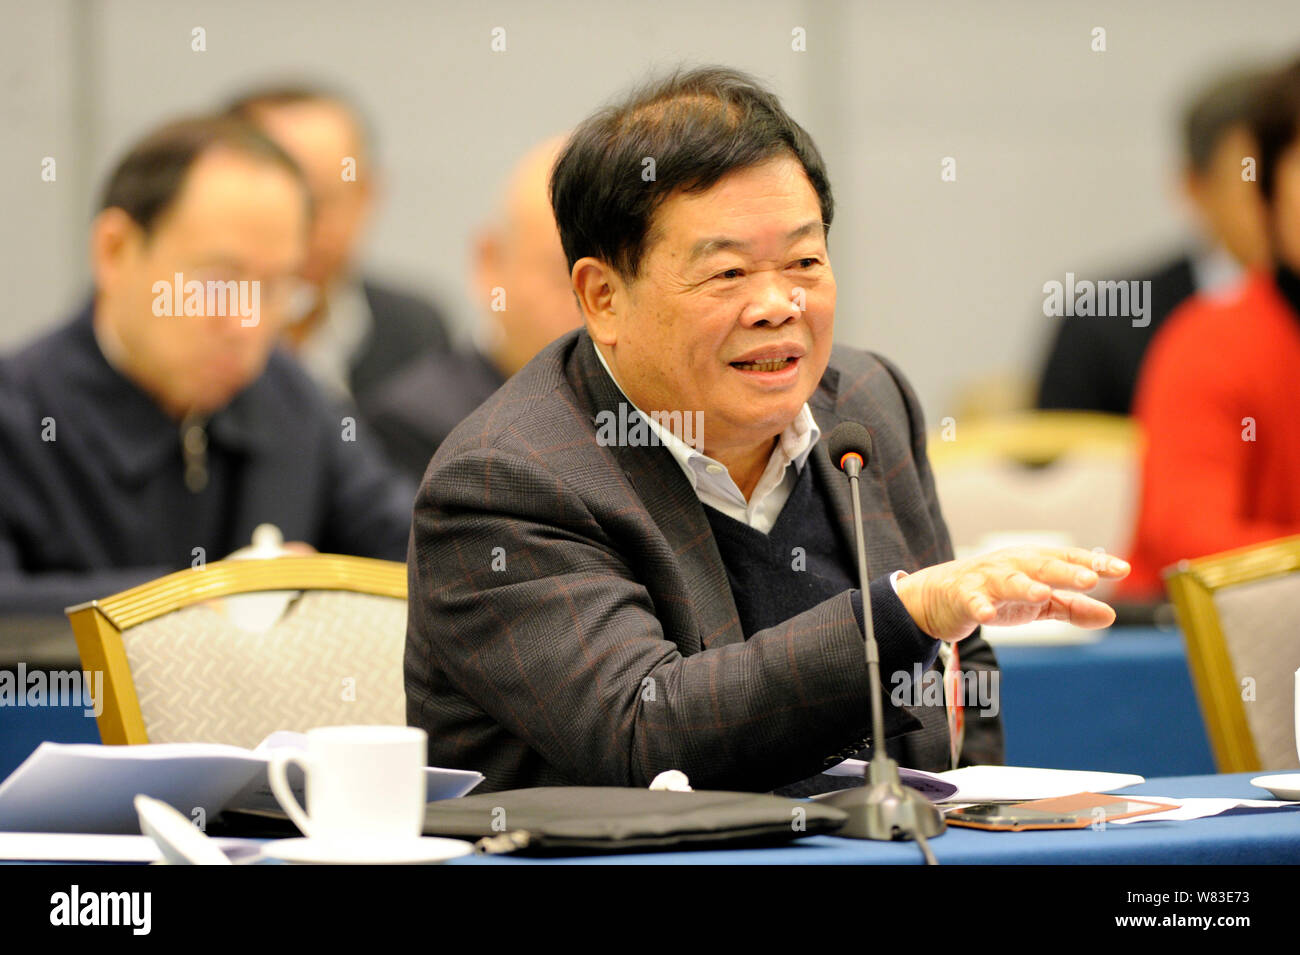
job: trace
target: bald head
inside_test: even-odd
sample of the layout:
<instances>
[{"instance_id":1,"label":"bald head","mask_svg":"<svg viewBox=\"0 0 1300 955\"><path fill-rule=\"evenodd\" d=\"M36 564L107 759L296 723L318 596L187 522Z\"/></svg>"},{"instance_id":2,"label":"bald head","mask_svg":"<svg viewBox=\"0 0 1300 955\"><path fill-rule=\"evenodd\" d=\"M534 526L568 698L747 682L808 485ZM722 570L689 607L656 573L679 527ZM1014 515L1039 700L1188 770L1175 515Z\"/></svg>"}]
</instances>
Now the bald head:
<instances>
[{"instance_id":1,"label":"bald head","mask_svg":"<svg viewBox=\"0 0 1300 955\"><path fill-rule=\"evenodd\" d=\"M491 358L505 375L513 374L548 343L581 323L581 315L571 290L568 269L549 200L549 175L566 138L554 136L529 150L516 164L505 183L493 217L477 237L474 259L474 283L478 300L484 309Z\"/></svg>"},{"instance_id":2,"label":"bald head","mask_svg":"<svg viewBox=\"0 0 1300 955\"><path fill-rule=\"evenodd\" d=\"M557 136L536 145L523 156L512 169L505 183L496 216L497 226L506 232L548 226L555 229L549 194L549 180L551 171L566 138Z\"/></svg>"}]
</instances>

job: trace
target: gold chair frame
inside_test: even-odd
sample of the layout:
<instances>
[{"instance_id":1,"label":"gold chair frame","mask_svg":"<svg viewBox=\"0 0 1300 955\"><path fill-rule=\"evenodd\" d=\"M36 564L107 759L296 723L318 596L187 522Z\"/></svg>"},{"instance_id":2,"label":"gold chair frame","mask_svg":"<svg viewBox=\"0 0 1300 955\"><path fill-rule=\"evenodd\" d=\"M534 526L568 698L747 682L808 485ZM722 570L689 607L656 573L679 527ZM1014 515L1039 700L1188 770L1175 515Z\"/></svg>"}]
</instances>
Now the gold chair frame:
<instances>
[{"instance_id":1,"label":"gold chair frame","mask_svg":"<svg viewBox=\"0 0 1300 955\"><path fill-rule=\"evenodd\" d=\"M1189 666L1219 773L1260 771L1262 765L1247 721L1239 680L1229 655L1214 597L1219 590L1300 571L1300 535L1189 560L1165 570L1164 575L1188 649Z\"/></svg>"},{"instance_id":2,"label":"gold chair frame","mask_svg":"<svg viewBox=\"0 0 1300 955\"><path fill-rule=\"evenodd\" d=\"M170 574L103 599L89 601L66 609L75 637L84 671L103 671L105 701L97 723L104 744L141 744L149 741L122 637L123 632L142 623L207 600L244 593L285 590L340 590L401 599L407 599L407 572L405 563L332 554L317 554L263 559L224 560Z\"/></svg>"}]
</instances>

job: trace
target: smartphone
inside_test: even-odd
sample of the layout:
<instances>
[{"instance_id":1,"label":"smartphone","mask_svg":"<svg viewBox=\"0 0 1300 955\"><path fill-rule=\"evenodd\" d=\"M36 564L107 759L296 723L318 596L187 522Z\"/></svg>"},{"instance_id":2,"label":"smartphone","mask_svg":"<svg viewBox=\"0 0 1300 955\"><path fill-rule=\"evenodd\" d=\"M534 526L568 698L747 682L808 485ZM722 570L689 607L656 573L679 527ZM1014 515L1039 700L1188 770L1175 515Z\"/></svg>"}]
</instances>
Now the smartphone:
<instances>
[{"instance_id":1,"label":"smartphone","mask_svg":"<svg viewBox=\"0 0 1300 955\"><path fill-rule=\"evenodd\" d=\"M946 815L947 821L959 823L963 822L980 823L990 827L996 826L1000 828L1022 826L1026 823L1072 826L1077 822L1077 815L1059 813L1024 807L1016 804L996 803L985 803L972 805L949 811Z\"/></svg>"},{"instance_id":2,"label":"smartphone","mask_svg":"<svg viewBox=\"0 0 1300 955\"><path fill-rule=\"evenodd\" d=\"M955 825L986 829L1009 830L1067 828L1083 828L1109 820L1168 810L1169 805L1107 794L1080 793L1071 796L1017 803L982 803L951 810L944 815L947 821Z\"/></svg>"}]
</instances>

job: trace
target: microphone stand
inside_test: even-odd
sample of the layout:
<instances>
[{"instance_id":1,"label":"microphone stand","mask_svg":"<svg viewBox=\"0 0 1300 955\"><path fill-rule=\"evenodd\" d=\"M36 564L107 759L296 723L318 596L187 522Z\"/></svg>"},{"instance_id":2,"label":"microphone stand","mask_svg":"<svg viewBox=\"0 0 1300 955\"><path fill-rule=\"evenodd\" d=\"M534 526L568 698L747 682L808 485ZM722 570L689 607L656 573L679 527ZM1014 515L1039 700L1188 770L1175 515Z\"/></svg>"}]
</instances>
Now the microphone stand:
<instances>
[{"instance_id":1,"label":"microphone stand","mask_svg":"<svg viewBox=\"0 0 1300 955\"><path fill-rule=\"evenodd\" d=\"M878 647L874 634L862 522L859 481L863 460L858 452L843 455L841 465L851 484L858 567L864 614L865 648L871 692L872 732L872 756L864 772L864 786L831 793L815 801L844 810L849 816L847 824L835 834L852 838L886 841L914 838L919 842L929 864L936 864L925 839L944 832L946 824L938 808L918 791L901 783L897 763L886 753Z\"/></svg>"}]
</instances>

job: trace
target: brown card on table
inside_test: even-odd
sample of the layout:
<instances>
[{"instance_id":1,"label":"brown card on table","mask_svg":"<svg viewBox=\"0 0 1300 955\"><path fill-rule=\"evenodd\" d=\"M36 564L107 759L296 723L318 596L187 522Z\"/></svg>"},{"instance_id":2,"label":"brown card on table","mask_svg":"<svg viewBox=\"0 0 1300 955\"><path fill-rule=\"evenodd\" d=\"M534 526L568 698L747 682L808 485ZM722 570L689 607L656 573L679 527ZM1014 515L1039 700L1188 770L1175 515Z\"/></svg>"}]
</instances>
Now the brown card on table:
<instances>
[{"instance_id":1,"label":"brown card on table","mask_svg":"<svg viewBox=\"0 0 1300 955\"><path fill-rule=\"evenodd\" d=\"M992 807L986 811L987 819L977 815L963 816L961 810L954 810L946 815L946 821L954 825L993 830L1015 831L1041 829L1080 829L1118 819L1163 811L1172 808L1167 804L1118 795L1083 792L1065 796L1034 800Z\"/></svg>"}]
</instances>

